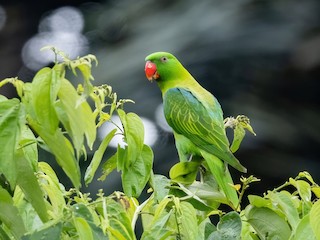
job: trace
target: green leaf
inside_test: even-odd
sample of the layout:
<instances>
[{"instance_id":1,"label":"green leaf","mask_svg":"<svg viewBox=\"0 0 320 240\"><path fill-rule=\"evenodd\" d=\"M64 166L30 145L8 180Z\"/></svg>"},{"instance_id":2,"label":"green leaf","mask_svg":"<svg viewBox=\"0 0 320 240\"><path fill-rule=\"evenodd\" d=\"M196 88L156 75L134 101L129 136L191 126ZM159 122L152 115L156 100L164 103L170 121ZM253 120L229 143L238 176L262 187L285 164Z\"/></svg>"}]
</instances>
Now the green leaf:
<instances>
[{"instance_id":1,"label":"green leaf","mask_svg":"<svg viewBox=\"0 0 320 240\"><path fill-rule=\"evenodd\" d=\"M228 213L222 217L217 225L217 231L213 232L208 238L208 240L210 239L215 240L230 240L240 240L241 234L242 224L241 219L238 213L234 211Z\"/></svg>"},{"instance_id":2,"label":"green leaf","mask_svg":"<svg viewBox=\"0 0 320 240\"><path fill-rule=\"evenodd\" d=\"M175 238L168 238L174 234L173 228L172 230L167 228L165 228L165 226L169 220L172 214L172 210L169 212L165 212L162 214L157 218L154 218L157 220L153 220L153 221L150 228L144 231L142 235L141 240L160 240L173 239L177 239Z\"/></svg>"},{"instance_id":3,"label":"green leaf","mask_svg":"<svg viewBox=\"0 0 320 240\"><path fill-rule=\"evenodd\" d=\"M32 167L33 171L37 171L38 165L38 153L37 142L35 137L33 133L29 127L25 125L22 126L22 131L21 136L19 142L19 146L21 147L24 154L24 156L29 162Z\"/></svg>"},{"instance_id":4,"label":"green leaf","mask_svg":"<svg viewBox=\"0 0 320 240\"><path fill-rule=\"evenodd\" d=\"M121 148L120 144L119 146L118 144L117 149L116 155L117 159L117 170L119 171L121 171L125 168L127 159L127 146L124 147L126 148Z\"/></svg>"},{"instance_id":5,"label":"green leaf","mask_svg":"<svg viewBox=\"0 0 320 240\"><path fill-rule=\"evenodd\" d=\"M230 149L232 152L236 152L238 150L241 143L245 135L245 130L247 130L253 134L254 136L256 135L252 128L250 124L250 120L247 116L243 115L239 115L235 118L233 117L229 117L224 120L225 127L229 127L234 129L234 134L233 141L230 147Z\"/></svg>"},{"instance_id":6,"label":"green leaf","mask_svg":"<svg viewBox=\"0 0 320 240\"><path fill-rule=\"evenodd\" d=\"M74 220L74 224L76 228L78 234L79 240L94 240L93 237L93 235L89 224L84 218L80 217L75 217Z\"/></svg>"},{"instance_id":7,"label":"green leaf","mask_svg":"<svg viewBox=\"0 0 320 240\"><path fill-rule=\"evenodd\" d=\"M203 221L202 220L198 227L198 233L195 239L195 240L199 240L208 239L209 235L218 229L211 223L210 218L206 217Z\"/></svg>"},{"instance_id":8,"label":"green leaf","mask_svg":"<svg viewBox=\"0 0 320 240\"><path fill-rule=\"evenodd\" d=\"M242 213L244 212L239 213L241 214L242 224L241 239L246 240L259 240L258 236L253 233L252 231L253 231L251 226L247 221L247 220L243 214Z\"/></svg>"},{"instance_id":9,"label":"green leaf","mask_svg":"<svg viewBox=\"0 0 320 240\"><path fill-rule=\"evenodd\" d=\"M198 173L199 165L200 167L201 163L200 161L198 162L190 161L192 162L180 162L174 165L170 170L169 175L172 180L185 184L192 184L195 180Z\"/></svg>"},{"instance_id":10,"label":"green leaf","mask_svg":"<svg viewBox=\"0 0 320 240\"><path fill-rule=\"evenodd\" d=\"M317 239L311 227L310 222L310 215L307 215L303 217L297 226L297 227L294 232L293 232L291 237L290 240L315 240Z\"/></svg>"},{"instance_id":11,"label":"green leaf","mask_svg":"<svg viewBox=\"0 0 320 240\"><path fill-rule=\"evenodd\" d=\"M306 202L310 202L311 200L311 187L309 183L303 180L297 180L293 182L293 184L297 189L300 196L302 200Z\"/></svg>"},{"instance_id":12,"label":"green leaf","mask_svg":"<svg viewBox=\"0 0 320 240\"><path fill-rule=\"evenodd\" d=\"M101 226L97 226L90 222L89 221L89 225L90 225L93 236L93 238L94 240L99 239L107 240L109 239L108 236L106 236L103 232L101 228Z\"/></svg>"},{"instance_id":13,"label":"green leaf","mask_svg":"<svg viewBox=\"0 0 320 240\"><path fill-rule=\"evenodd\" d=\"M68 132L72 139L76 150L78 153L82 147L83 143L84 134L86 135L87 141L89 148L92 148L92 145L96 137L96 133L95 118L89 104L85 101L78 105L77 102L81 98L78 94L76 90L70 82L62 77L61 82L61 86L58 93L59 100L55 105L59 118Z\"/></svg>"},{"instance_id":14,"label":"green leaf","mask_svg":"<svg viewBox=\"0 0 320 240\"><path fill-rule=\"evenodd\" d=\"M95 121L95 116L91 109L89 104L86 101L79 106L80 109L81 107L81 113L84 118L83 121L84 127L84 131L88 147L89 147L91 150L96 139L96 133L97 133Z\"/></svg>"},{"instance_id":15,"label":"green leaf","mask_svg":"<svg viewBox=\"0 0 320 240\"><path fill-rule=\"evenodd\" d=\"M48 132L47 130L39 125L35 122L29 119L29 123L32 127L40 136L46 144L50 151L55 156L56 160L70 179L75 187L79 188L81 184L80 181L80 169L77 161L74 155L73 149L71 144L67 138L63 134L59 128L53 133Z\"/></svg>"},{"instance_id":16,"label":"green leaf","mask_svg":"<svg viewBox=\"0 0 320 240\"><path fill-rule=\"evenodd\" d=\"M133 197L137 197L139 196L149 180L152 168L153 160L153 153L152 149L148 146L144 144L141 154L137 158L135 162L131 164L128 168L124 168L122 171L122 176L121 174L123 188L126 195L130 197L133 196ZM128 152L128 147L127 150Z\"/></svg>"},{"instance_id":17,"label":"green leaf","mask_svg":"<svg viewBox=\"0 0 320 240\"><path fill-rule=\"evenodd\" d=\"M22 237L22 240L39 240L46 239L50 236L50 240L60 240L61 238L62 227L62 223L58 223L54 225L50 225L50 226L34 232L29 234Z\"/></svg>"},{"instance_id":18,"label":"green leaf","mask_svg":"<svg viewBox=\"0 0 320 240\"><path fill-rule=\"evenodd\" d=\"M50 165L45 162L39 162L39 173L40 177L44 180L41 181L41 186L43 190L48 196L52 207L51 211L51 215L55 217L53 218L58 218L63 216L63 212L65 209L66 205L64 197L64 193L61 189L59 181L54 171L51 167ZM41 171L42 173L41 175L40 173Z\"/></svg>"},{"instance_id":19,"label":"green leaf","mask_svg":"<svg viewBox=\"0 0 320 240\"><path fill-rule=\"evenodd\" d=\"M86 225L87 222L88 226L89 225L91 233L92 233L92 239L108 239L107 236L104 235L102 229L95 224L94 222L94 218L91 212L89 207L84 204L80 203L76 204L75 203L72 207L75 218L79 220L79 219L84 219L80 221L80 227L82 223ZM84 220L86 222L85 224L83 221Z\"/></svg>"},{"instance_id":20,"label":"green leaf","mask_svg":"<svg viewBox=\"0 0 320 240\"><path fill-rule=\"evenodd\" d=\"M49 68L43 68L36 74L32 82L32 86L30 95L32 96L31 102L32 104L32 108L31 117L35 119L39 124L49 132L53 133L58 127L59 122L54 106L60 86L60 76L61 72L56 68L51 69Z\"/></svg>"},{"instance_id":21,"label":"green leaf","mask_svg":"<svg viewBox=\"0 0 320 240\"><path fill-rule=\"evenodd\" d=\"M113 129L113 130L109 132L107 136L104 138L99 147L94 154L93 158L85 173L85 177L84 178L86 187L91 181L92 181L95 173L102 159L104 153L111 140L114 136L117 130L118 129Z\"/></svg>"},{"instance_id":22,"label":"green leaf","mask_svg":"<svg viewBox=\"0 0 320 240\"><path fill-rule=\"evenodd\" d=\"M315 194L317 198L320 198L320 187L319 186L315 186L311 188L312 192Z\"/></svg>"},{"instance_id":23,"label":"green leaf","mask_svg":"<svg viewBox=\"0 0 320 240\"><path fill-rule=\"evenodd\" d=\"M15 206L19 209L19 214L22 218L24 222L26 229L26 231L30 233L42 227L44 224L35 210L31 203L26 199L25 195L19 186L17 185L15 189L14 194L12 198ZM48 209L50 209L49 205L48 204Z\"/></svg>"},{"instance_id":24,"label":"green leaf","mask_svg":"<svg viewBox=\"0 0 320 240\"><path fill-rule=\"evenodd\" d=\"M155 175L152 175L151 182L152 186L155 196L154 196L156 201L160 201L166 197L164 196L167 196L169 192L170 180L165 176L157 174L153 174Z\"/></svg>"},{"instance_id":25,"label":"green leaf","mask_svg":"<svg viewBox=\"0 0 320 240\"><path fill-rule=\"evenodd\" d=\"M189 196L193 196L193 198L199 197L206 205L212 208L218 207L219 203L227 204L229 203L228 199L226 199L225 195L221 193L218 189L214 189L211 185L197 181L190 185L185 188L187 188L189 192L187 192L183 189L181 190L185 191Z\"/></svg>"},{"instance_id":26,"label":"green leaf","mask_svg":"<svg viewBox=\"0 0 320 240\"><path fill-rule=\"evenodd\" d=\"M242 141L245 135L245 131L243 127L240 125L236 125L235 129L234 130L234 136L233 141L230 147L231 152L236 152L239 148Z\"/></svg>"},{"instance_id":27,"label":"green leaf","mask_svg":"<svg viewBox=\"0 0 320 240\"><path fill-rule=\"evenodd\" d=\"M7 101L8 100L5 96L1 95L0 96L0 102Z\"/></svg>"},{"instance_id":28,"label":"green leaf","mask_svg":"<svg viewBox=\"0 0 320 240\"><path fill-rule=\"evenodd\" d=\"M64 70L62 65L56 64L53 69L47 68L41 69L36 75L33 80L29 95L27 95L27 100L30 98L27 102L25 98L25 102L28 115L28 122L32 129L41 137L55 157L59 165L61 166L76 188L80 187L80 171L77 160L75 158L72 146L68 139L64 137L60 129L58 128L59 120L54 106L57 99L58 92L60 88L61 80L64 76Z\"/></svg>"},{"instance_id":29,"label":"green leaf","mask_svg":"<svg viewBox=\"0 0 320 240\"><path fill-rule=\"evenodd\" d=\"M304 172L299 172L298 177L301 178L306 178L312 185L316 185L316 184L312 177L310 173L306 171L302 171Z\"/></svg>"},{"instance_id":30,"label":"green leaf","mask_svg":"<svg viewBox=\"0 0 320 240\"><path fill-rule=\"evenodd\" d=\"M59 119L63 125L68 134L71 138L78 157L80 154L80 150L83 144L84 138L84 125L82 121L83 117L84 117L81 112L79 107L76 107L76 101L79 97L72 85L65 79L61 79L61 87L58 93L59 100L55 104L55 109Z\"/></svg>"},{"instance_id":31,"label":"green leaf","mask_svg":"<svg viewBox=\"0 0 320 240\"><path fill-rule=\"evenodd\" d=\"M0 239L5 240L10 240L10 238L3 228L4 226L5 228L4 224L3 226L0 226ZM1 94L0 96L0 102L1 100Z\"/></svg>"},{"instance_id":32,"label":"green leaf","mask_svg":"<svg viewBox=\"0 0 320 240\"><path fill-rule=\"evenodd\" d=\"M31 203L33 207L36 211L43 222L49 221L46 204L44 197L36 176L35 175L31 165L25 158L22 150L20 148L16 153L17 174L17 183L23 192L27 200Z\"/></svg>"},{"instance_id":33,"label":"green leaf","mask_svg":"<svg viewBox=\"0 0 320 240\"><path fill-rule=\"evenodd\" d=\"M180 202L178 217L178 224L182 224L177 226L179 229L181 226L181 233L183 237L183 239L188 239L192 240L196 239L196 238L198 234L198 224L197 220L196 211L192 205L190 203L186 202Z\"/></svg>"},{"instance_id":34,"label":"green leaf","mask_svg":"<svg viewBox=\"0 0 320 240\"><path fill-rule=\"evenodd\" d=\"M90 80L93 80L93 76L91 74L91 62L94 61L95 61L97 65L97 59L92 55L88 55L84 57L78 60L80 60L78 63L76 59L74 62L75 63L73 66L78 68L81 72L85 81L85 83L90 84Z\"/></svg>"},{"instance_id":35,"label":"green leaf","mask_svg":"<svg viewBox=\"0 0 320 240\"><path fill-rule=\"evenodd\" d=\"M119 109L117 111L123 126L125 142L127 143L128 150L127 151L125 166L128 167L138 158L142 151L144 147L144 126L139 116L134 113L128 113L126 114L123 110Z\"/></svg>"},{"instance_id":36,"label":"green leaf","mask_svg":"<svg viewBox=\"0 0 320 240\"><path fill-rule=\"evenodd\" d=\"M103 172L101 177L97 178L99 179L97 180L104 181L107 176L114 170L116 169L117 165L117 153L116 153L110 157L102 166L102 172Z\"/></svg>"},{"instance_id":37,"label":"green leaf","mask_svg":"<svg viewBox=\"0 0 320 240\"><path fill-rule=\"evenodd\" d=\"M79 217L81 217L87 220L88 221L94 222L93 221L93 217L90 211L86 205L82 203L77 203L79 204L74 204L72 207L73 213L74 211L74 216Z\"/></svg>"},{"instance_id":38,"label":"green leaf","mask_svg":"<svg viewBox=\"0 0 320 240\"><path fill-rule=\"evenodd\" d=\"M177 197L182 198L186 201L192 204L195 209L208 213L212 211L217 209L221 203L229 204L229 201L224 194L217 189L210 185L206 181L203 183L198 181L194 181L192 185L185 186L181 184L175 185L171 185L169 194L173 195Z\"/></svg>"},{"instance_id":39,"label":"green leaf","mask_svg":"<svg viewBox=\"0 0 320 240\"><path fill-rule=\"evenodd\" d=\"M259 207L254 207L249 205L245 210L245 214L248 221L257 233L261 240L266 238L271 239L288 240L291 234L291 230L288 224L285 219L281 218L280 216L270 209L265 207L257 208Z\"/></svg>"},{"instance_id":40,"label":"green leaf","mask_svg":"<svg viewBox=\"0 0 320 240\"><path fill-rule=\"evenodd\" d=\"M317 200L313 205L310 211L310 224L314 232L317 239L320 239L320 217L319 219L320 213L320 200Z\"/></svg>"},{"instance_id":41,"label":"green leaf","mask_svg":"<svg viewBox=\"0 0 320 240\"><path fill-rule=\"evenodd\" d=\"M168 204L172 202L172 198L167 197L161 200L161 202L155 206L149 206L148 205L149 209L144 209L144 211L150 212L150 214L147 219L150 221L147 222L142 219L143 225L145 231L142 237L145 237L154 232L160 231L165 229L170 217L173 212L171 209L169 213L166 209L168 205ZM150 216L153 216L152 220L150 220Z\"/></svg>"},{"instance_id":42,"label":"green leaf","mask_svg":"<svg viewBox=\"0 0 320 240\"><path fill-rule=\"evenodd\" d=\"M17 141L20 136L21 121L20 118L24 117L24 113L20 103L18 99L10 99L12 100L1 101L0 104L0 157L0 173L3 173L6 178L10 184L12 189L15 187L17 175L16 166L16 162L14 156L16 149L17 145Z\"/></svg>"},{"instance_id":43,"label":"green leaf","mask_svg":"<svg viewBox=\"0 0 320 240\"><path fill-rule=\"evenodd\" d=\"M38 164L39 168L39 172L40 171L47 175L50 179L55 185L59 185L59 181L57 176L55 172L50 165L46 162L39 162Z\"/></svg>"},{"instance_id":44,"label":"green leaf","mask_svg":"<svg viewBox=\"0 0 320 240\"><path fill-rule=\"evenodd\" d=\"M270 192L269 195L270 198L273 203L274 204L284 213L292 229L295 229L299 221L300 220L298 211L292 199L292 195L288 192L286 191L283 191L279 192Z\"/></svg>"},{"instance_id":45,"label":"green leaf","mask_svg":"<svg viewBox=\"0 0 320 240\"><path fill-rule=\"evenodd\" d=\"M91 66L87 64L81 64L77 66L80 70L82 72L83 76L86 80L87 81L91 80L89 79L92 78L91 73Z\"/></svg>"},{"instance_id":46,"label":"green leaf","mask_svg":"<svg viewBox=\"0 0 320 240\"><path fill-rule=\"evenodd\" d=\"M154 218L154 215L156 207L158 204L158 202L155 202L154 199L154 195L151 195L149 199L150 200L145 200L147 201L144 205L141 212L147 213L145 214L141 214L142 229L145 230L151 227L151 224Z\"/></svg>"},{"instance_id":47,"label":"green leaf","mask_svg":"<svg viewBox=\"0 0 320 240\"><path fill-rule=\"evenodd\" d=\"M270 199L268 199L255 195L248 195L248 199L251 205L252 205L256 207L267 207L271 208L272 207L272 203L271 203Z\"/></svg>"},{"instance_id":48,"label":"green leaf","mask_svg":"<svg viewBox=\"0 0 320 240\"><path fill-rule=\"evenodd\" d=\"M112 236L115 236L117 240L118 239L124 239L126 240L135 239L135 236L133 231L131 227L131 221L128 215L124 206L119 202L112 199L107 199L106 203L108 216L107 216L110 226L107 230L111 232ZM120 199L122 198L118 199L116 200L122 200Z\"/></svg>"},{"instance_id":49,"label":"green leaf","mask_svg":"<svg viewBox=\"0 0 320 240\"><path fill-rule=\"evenodd\" d=\"M199 227L203 226L204 227L204 231L203 236L202 238L196 238L200 240L204 239L208 239L208 238L212 232L216 231L216 227L211 223L209 218L205 219L207 220L202 221Z\"/></svg>"},{"instance_id":50,"label":"green leaf","mask_svg":"<svg viewBox=\"0 0 320 240\"><path fill-rule=\"evenodd\" d=\"M25 232L26 231L23 220L19 214L18 209L15 207L10 194L4 189L0 186L0 219L3 224L7 227L10 232L16 239L20 239L20 238Z\"/></svg>"}]
</instances>

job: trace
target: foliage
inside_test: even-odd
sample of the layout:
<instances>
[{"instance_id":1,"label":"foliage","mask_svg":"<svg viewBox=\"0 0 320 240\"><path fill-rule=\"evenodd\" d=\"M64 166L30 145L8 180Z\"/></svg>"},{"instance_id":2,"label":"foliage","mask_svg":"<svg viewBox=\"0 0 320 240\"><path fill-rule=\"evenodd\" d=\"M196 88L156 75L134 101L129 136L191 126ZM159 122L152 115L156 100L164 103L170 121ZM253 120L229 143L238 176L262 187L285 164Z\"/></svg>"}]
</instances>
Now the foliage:
<instances>
[{"instance_id":1,"label":"foliage","mask_svg":"<svg viewBox=\"0 0 320 240\"><path fill-rule=\"evenodd\" d=\"M239 200L238 206L234 205L218 187L208 168L201 160L177 164L172 167L169 174L170 178L152 172L153 150L144 143L144 126L138 115L124 110L124 104L133 101L119 98L109 85L96 86L92 84L91 66L98 61L92 54L72 61L63 53L54 48L50 48L62 59L51 68L47 67L39 70L31 82L24 82L16 78L7 78L0 82L0 87L9 82L15 86L19 99L8 99L0 95L0 239L43 239L48 236L52 239L136 239L136 221L141 217L143 229L141 239L260 239L320 239L320 223L318 217L320 213L320 188L308 172L302 172L295 178L291 178L281 186L271 191L267 191L264 196L248 195L249 205L244 207L240 204L246 190L250 184L260 180L252 176L240 178L240 183L229 187L236 190ZM94 198L80 191L82 181L87 185L92 182L100 166L103 173L98 180L105 181L110 173L116 170L121 172L123 192L118 191L106 197L101 189ZM237 151L246 131L254 132L247 117L241 115L236 118L229 117L225 121L225 126L234 128L234 136L231 148L232 152ZM114 125L114 129L109 132L97 148L83 177L81 176L79 163L88 157L87 150L91 151L96 140L97 129L106 122ZM38 150L39 146L52 155L68 177L74 187L67 191L46 159L39 159ZM127 145L118 148L110 158L101 163L111 139L117 134L119 129ZM80 73L84 81L75 88L65 76L69 68L76 77ZM111 118L114 114L118 115L122 124L122 128L111 122ZM149 197L140 203L139 198L147 185ZM211 220L211 216L219 216L219 221L215 225ZM227 213L222 211L221 204L230 209Z\"/></svg>"}]
</instances>

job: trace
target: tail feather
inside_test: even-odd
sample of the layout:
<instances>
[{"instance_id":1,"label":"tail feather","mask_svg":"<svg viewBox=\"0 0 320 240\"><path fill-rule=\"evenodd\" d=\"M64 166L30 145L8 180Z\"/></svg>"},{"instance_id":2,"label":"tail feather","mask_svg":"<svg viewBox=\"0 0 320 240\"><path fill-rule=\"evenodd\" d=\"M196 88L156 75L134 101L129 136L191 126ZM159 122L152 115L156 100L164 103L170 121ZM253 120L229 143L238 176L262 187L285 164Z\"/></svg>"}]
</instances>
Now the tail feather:
<instances>
[{"instance_id":1,"label":"tail feather","mask_svg":"<svg viewBox=\"0 0 320 240\"><path fill-rule=\"evenodd\" d=\"M226 157L221 159L223 160L229 164L233 167L241 172L246 173L247 171L247 170L231 152L232 151L229 151L225 153Z\"/></svg>"},{"instance_id":2,"label":"tail feather","mask_svg":"<svg viewBox=\"0 0 320 240\"><path fill-rule=\"evenodd\" d=\"M218 148L214 145L201 145L203 146L199 146L202 150L206 151L207 154L214 155L216 156L230 165L234 168L241 172L246 173L247 171L247 170L239 161L228 148L226 151L222 151L222 149L220 148Z\"/></svg>"},{"instance_id":3,"label":"tail feather","mask_svg":"<svg viewBox=\"0 0 320 240\"><path fill-rule=\"evenodd\" d=\"M234 184L227 165L221 160L217 157L205 151L201 151L201 154L205 160L211 172L222 192L226 195L227 199L231 202L234 207L238 206L239 202L239 200L237 192L232 186Z\"/></svg>"}]
</instances>

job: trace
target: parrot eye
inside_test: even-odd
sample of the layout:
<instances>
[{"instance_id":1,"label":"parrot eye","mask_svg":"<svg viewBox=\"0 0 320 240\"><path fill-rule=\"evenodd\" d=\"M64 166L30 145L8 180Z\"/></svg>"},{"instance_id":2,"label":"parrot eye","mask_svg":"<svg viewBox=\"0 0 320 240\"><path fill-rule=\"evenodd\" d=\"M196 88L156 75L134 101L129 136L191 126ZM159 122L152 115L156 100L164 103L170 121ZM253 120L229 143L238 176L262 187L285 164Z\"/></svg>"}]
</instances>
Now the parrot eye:
<instances>
[{"instance_id":1,"label":"parrot eye","mask_svg":"<svg viewBox=\"0 0 320 240\"><path fill-rule=\"evenodd\" d=\"M166 57L161 57L161 59L160 60L164 63L168 61L168 58Z\"/></svg>"}]
</instances>

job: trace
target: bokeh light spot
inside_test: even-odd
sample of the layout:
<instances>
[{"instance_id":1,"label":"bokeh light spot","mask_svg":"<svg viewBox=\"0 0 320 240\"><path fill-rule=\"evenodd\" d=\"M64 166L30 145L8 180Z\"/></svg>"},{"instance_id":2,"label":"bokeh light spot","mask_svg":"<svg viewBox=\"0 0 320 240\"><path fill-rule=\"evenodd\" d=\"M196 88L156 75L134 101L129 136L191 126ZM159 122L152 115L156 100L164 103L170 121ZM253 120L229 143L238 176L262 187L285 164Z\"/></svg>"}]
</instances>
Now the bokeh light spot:
<instances>
[{"instance_id":1,"label":"bokeh light spot","mask_svg":"<svg viewBox=\"0 0 320 240\"><path fill-rule=\"evenodd\" d=\"M40 49L46 46L53 46L64 52L72 59L88 52L89 44L87 38L80 32L83 30L84 22L83 16L79 10L73 7L61 7L42 19L39 25L39 33L28 40L23 47L22 52L22 59L25 65L30 69L35 71L47 65L55 59L53 52L49 51L40 51Z\"/></svg>"},{"instance_id":2,"label":"bokeh light spot","mask_svg":"<svg viewBox=\"0 0 320 240\"><path fill-rule=\"evenodd\" d=\"M66 53L71 59L75 58L84 53L87 52L88 46L88 42L86 38L82 34L69 32L61 32L57 33L53 32L47 32L43 33L39 33L27 41L24 46L22 50L22 59L24 63L28 68L33 70L37 70L55 60L53 52L48 50L44 51L40 51L40 49L48 45L53 46Z\"/></svg>"},{"instance_id":3,"label":"bokeh light spot","mask_svg":"<svg viewBox=\"0 0 320 240\"><path fill-rule=\"evenodd\" d=\"M158 105L158 106L155 111L155 117L157 125L163 130L167 132L172 132L172 129L168 124L165 118L163 111L163 104L162 104Z\"/></svg>"},{"instance_id":4,"label":"bokeh light spot","mask_svg":"<svg viewBox=\"0 0 320 240\"><path fill-rule=\"evenodd\" d=\"M39 32L43 32L47 31L56 32L54 31L61 32L74 32L78 33L82 32L84 25L84 19L82 14L77 8L73 7L65 6L67 7L63 7L59 8L51 13L51 14L47 16L42 19L39 25Z\"/></svg>"}]
</instances>

